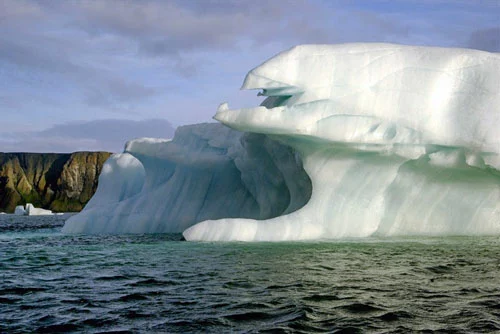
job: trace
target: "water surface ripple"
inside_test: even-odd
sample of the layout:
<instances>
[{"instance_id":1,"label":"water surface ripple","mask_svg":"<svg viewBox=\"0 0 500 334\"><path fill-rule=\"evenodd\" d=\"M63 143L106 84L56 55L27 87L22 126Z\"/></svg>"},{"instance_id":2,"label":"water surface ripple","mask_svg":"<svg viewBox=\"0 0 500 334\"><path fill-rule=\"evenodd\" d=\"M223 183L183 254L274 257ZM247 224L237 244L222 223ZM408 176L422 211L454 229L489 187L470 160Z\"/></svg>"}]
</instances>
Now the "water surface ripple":
<instances>
[{"instance_id":1,"label":"water surface ripple","mask_svg":"<svg viewBox=\"0 0 500 334\"><path fill-rule=\"evenodd\" d=\"M449 332L460 333L500 331L500 237L413 238L346 240L334 242L258 243L191 243L179 241L181 235L69 236L60 234L61 222L54 218L43 218L52 228L35 224L23 229L5 228L0 233L0 332L88 332L92 333L117 332L147 333L152 332L184 333L188 332L283 333L365 333ZM0 217L0 228L10 224Z\"/></svg>"}]
</instances>

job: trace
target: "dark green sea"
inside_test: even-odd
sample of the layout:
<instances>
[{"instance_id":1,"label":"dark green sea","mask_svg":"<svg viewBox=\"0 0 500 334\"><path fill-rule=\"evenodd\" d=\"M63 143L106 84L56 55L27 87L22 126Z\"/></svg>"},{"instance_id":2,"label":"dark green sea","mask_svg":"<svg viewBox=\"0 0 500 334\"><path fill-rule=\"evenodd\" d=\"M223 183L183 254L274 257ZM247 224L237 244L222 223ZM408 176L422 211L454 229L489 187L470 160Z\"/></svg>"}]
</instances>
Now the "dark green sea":
<instances>
[{"instance_id":1,"label":"dark green sea","mask_svg":"<svg viewBox=\"0 0 500 334\"><path fill-rule=\"evenodd\" d=\"M46 332L135 333L404 333L412 332L475 333L500 331L500 237L395 238L308 242L267 243L193 243L180 241L180 235L64 235L59 232L64 221L62 217L20 217L0 214L0 333Z\"/></svg>"}]
</instances>

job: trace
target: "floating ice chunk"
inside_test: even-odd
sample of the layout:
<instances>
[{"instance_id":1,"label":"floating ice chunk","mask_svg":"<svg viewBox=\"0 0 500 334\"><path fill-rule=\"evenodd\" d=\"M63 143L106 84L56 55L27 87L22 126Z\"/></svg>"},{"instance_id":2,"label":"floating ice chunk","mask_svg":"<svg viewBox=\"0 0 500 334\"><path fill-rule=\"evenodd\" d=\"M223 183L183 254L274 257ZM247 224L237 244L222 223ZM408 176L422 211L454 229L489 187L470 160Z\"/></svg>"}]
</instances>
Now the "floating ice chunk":
<instances>
[{"instance_id":1,"label":"floating ice chunk","mask_svg":"<svg viewBox=\"0 0 500 334\"><path fill-rule=\"evenodd\" d=\"M25 207L25 215L31 216L46 215L53 215L53 212L50 210L39 208L34 207L33 204L29 203L27 203Z\"/></svg>"},{"instance_id":2,"label":"floating ice chunk","mask_svg":"<svg viewBox=\"0 0 500 334\"><path fill-rule=\"evenodd\" d=\"M15 214L16 215L25 215L26 213L25 209L23 205L19 205L15 207L14 215Z\"/></svg>"},{"instance_id":3,"label":"floating ice chunk","mask_svg":"<svg viewBox=\"0 0 500 334\"><path fill-rule=\"evenodd\" d=\"M50 210L39 208L34 207L32 203L27 203L26 206L20 205L16 206L14 213L16 215L25 215L29 216L46 215L51 215L54 213Z\"/></svg>"}]
</instances>

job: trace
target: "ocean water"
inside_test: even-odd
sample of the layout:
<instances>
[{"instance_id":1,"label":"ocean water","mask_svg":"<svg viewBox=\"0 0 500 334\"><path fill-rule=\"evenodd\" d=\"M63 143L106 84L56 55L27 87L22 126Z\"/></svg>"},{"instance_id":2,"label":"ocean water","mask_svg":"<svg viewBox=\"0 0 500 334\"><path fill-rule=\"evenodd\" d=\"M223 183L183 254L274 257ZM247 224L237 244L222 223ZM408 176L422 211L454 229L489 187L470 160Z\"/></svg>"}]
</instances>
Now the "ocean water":
<instances>
[{"instance_id":1,"label":"ocean water","mask_svg":"<svg viewBox=\"0 0 500 334\"><path fill-rule=\"evenodd\" d=\"M74 236L60 234L63 217L20 217L0 215L0 333L33 332L146 333L155 332L178 333L390 333L427 332L474 333L500 331L500 237L403 238L281 243L192 243L179 241L181 235L80 235Z\"/></svg>"}]
</instances>

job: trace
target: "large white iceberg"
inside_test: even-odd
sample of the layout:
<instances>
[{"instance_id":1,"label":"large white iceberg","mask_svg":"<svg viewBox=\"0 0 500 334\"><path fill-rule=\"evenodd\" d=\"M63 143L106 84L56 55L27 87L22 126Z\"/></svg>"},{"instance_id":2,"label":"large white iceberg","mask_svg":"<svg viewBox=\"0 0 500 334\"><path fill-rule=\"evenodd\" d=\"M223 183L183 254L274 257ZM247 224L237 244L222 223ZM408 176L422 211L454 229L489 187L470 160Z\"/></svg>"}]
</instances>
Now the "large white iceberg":
<instances>
[{"instance_id":1,"label":"large white iceberg","mask_svg":"<svg viewBox=\"0 0 500 334\"><path fill-rule=\"evenodd\" d=\"M174 188L161 187L149 200L162 195L166 203L162 208L199 215L180 224L182 217L163 212L145 210L145 217L125 229L118 227L135 212L114 208L100 223L103 231L156 232L160 223L165 231L176 231L189 227L183 234L187 240L220 240L267 241L399 235L475 235L500 233L500 97L500 55L481 51L381 44L346 44L342 45L302 45L281 53L249 72L242 89L260 89L266 98L259 108L229 110L227 103L220 106L215 119L229 127L244 132L238 140L251 134L274 144L275 149L260 151L262 144L255 144L254 155L260 157L270 153L287 186L290 204L297 198L299 204L275 211L274 215L255 215L256 209L248 210L231 191L235 184L242 181L254 199L265 198L274 177L265 163L250 164L237 170L251 169L257 164L261 169L248 185L245 181L245 173L221 173L216 178L195 172L184 172L194 166L214 166L197 147L197 141L185 142L189 151L180 153L182 163L178 172L184 175ZM220 198L221 207L199 217L200 207L190 207L190 199L198 196L199 184L208 180ZM161 156L144 160L140 153L166 149L168 144L144 144L132 153L149 169L159 170ZM89 215L87 208L64 227L67 232L89 232ZM301 175L302 164L313 185L310 199L304 178L285 177L288 166L293 166L296 174ZM220 140L222 129L204 136L206 141ZM225 144L221 157L231 157L232 146ZM269 187L256 187L265 179L272 181ZM208 126L199 126L187 131L200 131ZM279 157L282 151L290 152L288 156ZM91 215L97 218L101 208ZM145 197L146 181L141 191ZM165 169L165 178L172 173ZM178 198L176 205L168 204ZM196 220L203 221L190 227Z\"/></svg>"}]
</instances>

